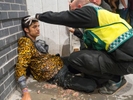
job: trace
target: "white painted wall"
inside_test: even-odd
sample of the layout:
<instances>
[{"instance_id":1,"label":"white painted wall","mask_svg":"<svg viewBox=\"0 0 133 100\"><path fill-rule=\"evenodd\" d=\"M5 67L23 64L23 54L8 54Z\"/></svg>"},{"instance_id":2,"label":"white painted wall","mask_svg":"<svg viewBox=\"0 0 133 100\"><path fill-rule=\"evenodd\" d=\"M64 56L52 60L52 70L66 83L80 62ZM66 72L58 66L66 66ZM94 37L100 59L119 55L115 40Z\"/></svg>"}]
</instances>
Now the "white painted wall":
<instances>
[{"instance_id":1,"label":"white painted wall","mask_svg":"<svg viewBox=\"0 0 133 100\"><path fill-rule=\"evenodd\" d=\"M49 45L50 46L49 49L49 53L55 54L56 53L60 53L62 56L69 55L70 49L70 45L69 47L70 42L69 38L70 33L68 31L67 27L59 25L55 25L49 24L42 22L40 22L40 28L41 34L38 38L45 40ZM33 15L37 13L41 13L47 11L59 11L68 10L69 8L68 4L68 0L26 0L27 2L27 8L30 15Z\"/></svg>"}]
</instances>

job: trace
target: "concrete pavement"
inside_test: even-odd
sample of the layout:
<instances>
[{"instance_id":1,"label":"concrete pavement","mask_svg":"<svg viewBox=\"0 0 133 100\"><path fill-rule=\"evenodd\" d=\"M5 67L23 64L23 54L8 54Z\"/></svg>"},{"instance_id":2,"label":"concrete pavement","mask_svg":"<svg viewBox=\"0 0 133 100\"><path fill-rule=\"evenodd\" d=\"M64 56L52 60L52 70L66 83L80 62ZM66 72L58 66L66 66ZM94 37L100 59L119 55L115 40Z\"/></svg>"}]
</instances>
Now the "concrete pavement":
<instances>
[{"instance_id":1,"label":"concrete pavement","mask_svg":"<svg viewBox=\"0 0 133 100\"><path fill-rule=\"evenodd\" d=\"M94 92L90 94L83 93L75 91L69 89L65 90L60 87L58 87L55 85L51 85L47 83L43 82L37 82L34 80L30 78L27 81L28 86L31 96L32 100L133 100L133 74L129 74L131 75L126 75L125 77L128 82L127 85L115 94L113 95L102 95L97 92L97 90ZM11 96L9 99L10 100L21 100L21 92L20 94L19 90L16 90Z\"/></svg>"}]
</instances>

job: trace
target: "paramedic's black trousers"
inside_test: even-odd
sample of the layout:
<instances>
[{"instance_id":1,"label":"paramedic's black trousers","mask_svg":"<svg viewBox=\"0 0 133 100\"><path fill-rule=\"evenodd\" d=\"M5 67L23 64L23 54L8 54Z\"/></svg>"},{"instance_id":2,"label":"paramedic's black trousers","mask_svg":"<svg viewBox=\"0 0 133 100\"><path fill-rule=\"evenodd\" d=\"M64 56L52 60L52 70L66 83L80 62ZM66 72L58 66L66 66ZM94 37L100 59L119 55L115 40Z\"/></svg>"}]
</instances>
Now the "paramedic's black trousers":
<instances>
[{"instance_id":1,"label":"paramedic's black trousers","mask_svg":"<svg viewBox=\"0 0 133 100\"><path fill-rule=\"evenodd\" d=\"M115 74L117 76L122 76L128 74L133 73L133 61L117 61L112 59L111 57L115 55L113 53L111 54L110 55L105 52L101 51L91 50L80 50L82 51L75 52L71 54L69 58L69 62L71 66L72 67L83 73L84 73L88 76L92 76L103 79L108 80L113 78ZM118 59L118 54L116 55L116 52L114 52ZM120 51L119 48L118 50ZM124 59L123 57L122 59ZM99 80L98 81L99 83Z\"/></svg>"}]
</instances>

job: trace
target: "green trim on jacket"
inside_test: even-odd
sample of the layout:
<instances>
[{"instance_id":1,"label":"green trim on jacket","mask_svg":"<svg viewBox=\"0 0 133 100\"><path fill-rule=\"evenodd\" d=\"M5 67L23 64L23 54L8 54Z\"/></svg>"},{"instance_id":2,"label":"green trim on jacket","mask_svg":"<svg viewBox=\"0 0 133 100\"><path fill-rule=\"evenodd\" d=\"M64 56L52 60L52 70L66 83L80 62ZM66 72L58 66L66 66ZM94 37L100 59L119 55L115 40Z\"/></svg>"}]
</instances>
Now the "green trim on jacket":
<instances>
[{"instance_id":1,"label":"green trim on jacket","mask_svg":"<svg viewBox=\"0 0 133 100\"><path fill-rule=\"evenodd\" d=\"M121 18L120 18L119 14L116 14L103 9L95 6L95 7L93 6L97 12L98 19L99 23L99 27L92 28L88 28L84 30L84 32L83 39L85 43L89 48L90 44L93 48L93 49L100 50L106 50L107 52L111 52L118 48L121 44L125 42L130 38L133 36L133 31L131 27L126 21Z\"/></svg>"}]
</instances>

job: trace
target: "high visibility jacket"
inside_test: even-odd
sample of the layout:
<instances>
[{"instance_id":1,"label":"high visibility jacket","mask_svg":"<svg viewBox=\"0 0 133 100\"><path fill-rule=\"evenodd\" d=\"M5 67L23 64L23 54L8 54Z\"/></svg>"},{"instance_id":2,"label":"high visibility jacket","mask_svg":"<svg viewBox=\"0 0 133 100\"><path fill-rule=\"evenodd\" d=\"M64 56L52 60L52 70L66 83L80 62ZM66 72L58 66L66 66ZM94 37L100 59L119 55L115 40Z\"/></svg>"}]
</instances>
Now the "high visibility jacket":
<instances>
[{"instance_id":1,"label":"high visibility jacket","mask_svg":"<svg viewBox=\"0 0 133 100\"><path fill-rule=\"evenodd\" d=\"M103 9L100 7L94 7L97 12L97 15L99 23L99 27L91 28L86 28L84 31L83 39L86 45L89 46L91 45L94 49L99 50L106 50L107 52L111 52L118 48L118 47L133 36L133 30L132 28L124 19L120 18L119 14L116 14Z\"/></svg>"}]
</instances>

